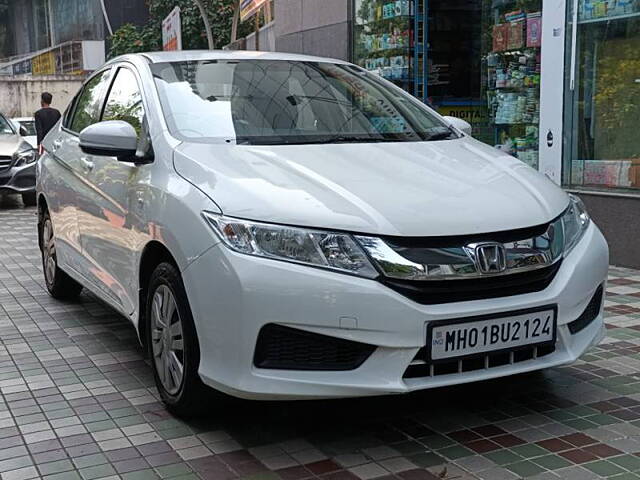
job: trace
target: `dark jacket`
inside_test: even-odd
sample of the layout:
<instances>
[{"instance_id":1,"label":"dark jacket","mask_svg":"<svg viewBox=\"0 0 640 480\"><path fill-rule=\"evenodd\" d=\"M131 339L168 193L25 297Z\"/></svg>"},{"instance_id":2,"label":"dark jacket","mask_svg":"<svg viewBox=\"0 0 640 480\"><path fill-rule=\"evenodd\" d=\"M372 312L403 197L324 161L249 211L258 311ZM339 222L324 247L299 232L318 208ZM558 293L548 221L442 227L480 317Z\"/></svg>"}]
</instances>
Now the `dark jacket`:
<instances>
[{"instance_id":1,"label":"dark jacket","mask_svg":"<svg viewBox=\"0 0 640 480\"><path fill-rule=\"evenodd\" d=\"M46 135L53 127L60 118L61 114L57 109L49 107L44 107L37 111L34 116L37 136L37 143L39 146Z\"/></svg>"}]
</instances>

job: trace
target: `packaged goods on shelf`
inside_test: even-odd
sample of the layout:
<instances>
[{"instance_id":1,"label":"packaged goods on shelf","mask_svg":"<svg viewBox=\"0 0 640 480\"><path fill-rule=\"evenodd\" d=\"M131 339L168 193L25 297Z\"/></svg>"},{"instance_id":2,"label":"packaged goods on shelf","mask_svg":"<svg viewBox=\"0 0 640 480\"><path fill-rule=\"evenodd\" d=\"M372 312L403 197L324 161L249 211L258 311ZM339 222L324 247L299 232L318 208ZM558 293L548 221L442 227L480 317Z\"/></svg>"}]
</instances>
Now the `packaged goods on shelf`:
<instances>
[{"instance_id":1,"label":"packaged goods on shelf","mask_svg":"<svg viewBox=\"0 0 640 480\"><path fill-rule=\"evenodd\" d=\"M381 2L373 8L369 9L369 14L366 20L370 23L377 22L403 16L408 16L412 14L411 9L411 4L409 0L395 0L397 1Z\"/></svg>"},{"instance_id":2,"label":"packaged goods on shelf","mask_svg":"<svg viewBox=\"0 0 640 480\"><path fill-rule=\"evenodd\" d=\"M507 22L512 22L521 20L525 18L526 18L526 14L524 11L520 10L516 10L511 12L505 13L504 17Z\"/></svg>"},{"instance_id":3,"label":"packaged goods on shelf","mask_svg":"<svg viewBox=\"0 0 640 480\"><path fill-rule=\"evenodd\" d=\"M525 28L526 24L524 18L514 21L508 23L507 48L509 50L519 49L524 47L525 43Z\"/></svg>"},{"instance_id":4,"label":"packaged goods on shelf","mask_svg":"<svg viewBox=\"0 0 640 480\"><path fill-rule=\"evenodd\" d=\"M579 18L583 20L612 17L635 13L640 13L640 3L636 0L581 0L579 7Z\"/></svg>"},{"instance_id":5,"label":"packaged goods on shelf","mask_svg":"<svg viewBox=\"0 0 640 480\"><path fill-rule=\"evenodd\" d=\"M493 27L493 51L498 52L506 50L508 45L509 25L507 24L498 24Z\"/></svg>"},{"instance_id":6,"label":"packaged goods on shelf","mask_svg":"<svg viewBox=\"0 0 640 480\"><path fill-rule=\"evenodd\" d=\"M536 12L527 14L526 27L526 46L529 48L535 48L541 46L542 33L542 23L541 12Z\"/></svg>"}]
</instances>

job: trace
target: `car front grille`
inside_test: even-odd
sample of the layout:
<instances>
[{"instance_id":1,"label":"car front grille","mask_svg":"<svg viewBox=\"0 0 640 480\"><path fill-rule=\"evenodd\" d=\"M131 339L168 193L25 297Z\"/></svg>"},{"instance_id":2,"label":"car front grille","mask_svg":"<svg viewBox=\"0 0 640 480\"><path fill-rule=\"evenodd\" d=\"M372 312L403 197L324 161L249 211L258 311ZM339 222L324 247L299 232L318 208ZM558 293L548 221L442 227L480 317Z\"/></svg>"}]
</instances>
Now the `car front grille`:
<instances>
[{"instance_id":1,"label":"car front grille","mask_svg":"<svg viewBox=\"0 0 640 480\"><path fill-rule=\"evenodd\" d=\"M514 364L547 356L555 351L555 344L543 345L522 347L508 351L482 353L475 356L458 359L441 360L432 362L428 361L426 346L421 348L403 375L404 379L434 377L490 369L502 366Z\"/></svg>"},{"instance_id":2,"label":"car front grille","mask_svg":"<svg viewBox=\"0 0 640 480\"><path fill-rule=\"evenodd\" d=\"M11 165L13 160L11 156L0 156L0 171L3 171L8 169Z\"/></svg>"},{"instance_id":3,"label":"car front grille","mask_svg":"<svg viewBox=\"0 0 640 480\"><path fill-rule=\"evenodd\" d=\"M274 324L267 324L259 332L254 358L255 367L269 369L335 371L353 370L361 365L375 350L375 346L314 333Z\"/></svg>"},{"instance_id":4,"label":"car front grille","mask_svg":"<svg viewBox=\"0 0 640 480\"><path fill-rule=\"evenodd\" d=\"M439 304L510 296L542 291L551 283L560 267L561 260L550 266L525 272L481 278L458 280L422 281L401 280L386 278L381 280L385 285L399 293L421 304Z\"/></svg>"}]
</instances>

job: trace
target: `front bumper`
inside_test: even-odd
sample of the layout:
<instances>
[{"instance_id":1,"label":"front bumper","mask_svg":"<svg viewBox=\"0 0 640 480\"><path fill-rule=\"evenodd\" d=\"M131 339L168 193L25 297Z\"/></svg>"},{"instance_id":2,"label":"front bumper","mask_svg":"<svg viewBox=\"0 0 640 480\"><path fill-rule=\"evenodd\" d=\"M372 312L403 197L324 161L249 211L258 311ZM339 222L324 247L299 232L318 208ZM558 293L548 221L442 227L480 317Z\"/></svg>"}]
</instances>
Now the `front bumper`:
<instances>
[{"instance_id":1,"label":"front bumper","mask_svg":"<svg viewBox=\"0 0 640 480\"><path fill-rule=\"evenodd\" d=\"M401 393L498 377L571 363L605 336L602 309L596 319L580 332L572 335L566 325L580 316L598 288L606 281L608 266L608 247L600 231L592 223L581 241L567 257L550 285L543 291L516 296L434 305L420 305L376 281L354 277L288 263L236 254L220 244L212 248L185 269L183 276L198 333L201 357L199 371L204 382L217 389L236 396L253 399L301 399L347 397ZM555 351L543 357L513 364L461 373L419 378L402 378L421 346L425 346L427 324L432 321L527 309L551 304L558 305L558 332ZM313 371L256 369L253 362L257 337L261 328L270 322L321 334L374 345L376 349L357 369L345 371Z\"/></svg>"},{"instance_id":2,"label":"front bumper","mask_svg":"<svg viewBox=\"0 0 640 480\"><path fill-rule=\"evenodd\" d=\"M0 193L30 193L35 191L36 181L36 162L30 164L16 167L16 166L0 171Z\"/></svg>"}]
</instances>

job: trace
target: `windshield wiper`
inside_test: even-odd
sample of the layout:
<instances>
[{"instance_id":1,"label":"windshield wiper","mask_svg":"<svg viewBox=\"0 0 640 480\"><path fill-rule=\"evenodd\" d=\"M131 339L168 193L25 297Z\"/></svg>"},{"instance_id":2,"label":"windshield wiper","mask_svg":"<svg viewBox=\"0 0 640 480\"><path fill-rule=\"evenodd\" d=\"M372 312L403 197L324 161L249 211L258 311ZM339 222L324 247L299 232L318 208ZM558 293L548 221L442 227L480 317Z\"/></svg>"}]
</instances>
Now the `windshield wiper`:
<instances>
[{"instance_id":1,"label":"windshield wiper","mask_svg":"<svg viewBox=\"0 0 640 480\"><path fill-rule=\"evenodd\" d=\"M448 139L456 135L453 130L449 128L443 127L439 127L441 128L435 129L431 132L425 132L424 136L424 140L428 141L432 141Z\"/></svg>"},{"instance_id":2,"label":"windshield wiper","mask_svg":"<svg viewBox=\"0 0 640 480\"><path fill-rule=\"evenodd\" d=\"M310 139L309 143L327 144L334 143L365 143L386 142L394 140L383 137L369 137L353 135L337 135L319 139Z\"/></svg>"}]
</instances>

